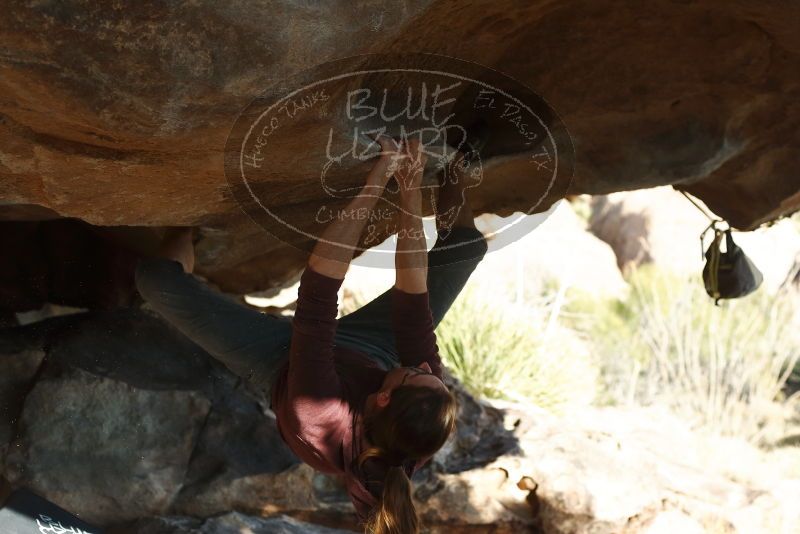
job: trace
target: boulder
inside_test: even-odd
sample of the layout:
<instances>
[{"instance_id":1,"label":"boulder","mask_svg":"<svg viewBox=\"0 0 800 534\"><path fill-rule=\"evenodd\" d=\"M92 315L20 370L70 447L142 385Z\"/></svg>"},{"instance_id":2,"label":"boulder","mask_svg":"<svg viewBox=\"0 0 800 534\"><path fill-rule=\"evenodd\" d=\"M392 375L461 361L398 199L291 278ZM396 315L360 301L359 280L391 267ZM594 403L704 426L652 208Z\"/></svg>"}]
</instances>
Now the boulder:
<instances>
[{"instance_id":1,"label":"boulder","mask_svg":"<svg viewBox=\"0 0 800 534\"><path fill-rule=\"evenodd\" d=\"M0 470L2 472L8 446L15 436L23 399L34 383L36 374L40 367L45 355L44 350L23 336L14 334L11 330L6 330L0 337Z\"/></svg>"},{"instance_id":2,"label":"boulder","mask_svg":"<svg viewBox=\"0 0 800 534\"><path fill-rule=\"evenodd\" d=\"M273 421L264 415L265 398L247 390L240 381L200 349L157 318L135 309L106 314L86 313L60 317L6 331L4 338L25 339L46 355L46 363L29 391L3 390L5 396L19 393L7 406L22 405L22 413L8 457L6 474L15 486L26 486L83 518L98 524L110 524L177 510L219 510L242 505L239 490L265 502L280 502L284 508L298 509L303 496L309 492L308 484L281 485L280 476L264 479L264 474L288 473L298 461L281 440ZM250 477L263 481L254 487L241 483ZM216 495L209 503L208 493Z\"/></svg>"},{"instance_id":3,"label":"boulder","mask_svg":"<svg viewBox=\"0 0 800 534\"><path fill-rule=\"evenodd\" d=\"M100 379L91 374L76 370L55 378L40 380L26 398L20 424L22 429L12 446L7 462L8 475L12 483L33 489L92 523L103 523L165 513L180 488L196 436L208 411L208 403L197 394L190 392L132 390L126 383Z\"/></svg>"},{"instance_id":4,"label":"boulder","mask_svg":"<svg viewBox=\"0 0 800 534\"><path fill-rule=\"evenodd\" d=\"M284 513L337 525L355 527L354 509L339 481L301 464L280 438L267 400L166 324L146 311L131 309L112 312L86 312L67 315L0 331L3 405L9 415L3 419L3 447L12 440L3 473L16 488L23 485L89 522L101 525L124 525L139 518L171 514L207 517L235 510L256 515ZM468 472L516 450L517 439L504 425L501 411L474 400L450 378L459 400L460 429L431 465L419 473L421 503L442 487L440 474Z\"/></svg>"},{"instance_id":5,"label":"boulder","mask_svg":"<svg viewBox=\"0 0 800 534\"><path fill-rule=\"evenodd\" d=\"M688 515L680 511L674 510L670 510L658 514L644 525L642 532L644 534L671 534L677 532L684 534L704 534L707 532L703 525Z\"/></svg>"},{"instance_id":6,"label":"boulder","mask_svg":"<svg viewBox=\"0 0 800 534\"><path fill-rule=\"evenodd\" d=\"M592 408L564 417L555 416L529 406L495 402L516 425L514 434L519 437L520 454L503 456L452 481L433 497L440 505L434 509L441 516L456 515L457 502L465 496L483 504L480 511L491 514L492 507L502 507L504 515L511 513L548 533L639 533L673 524L673 532L696 531L698 525L707 530L733 532L782 532L798 522L798 510L788 503L799 498L797 483L800 478L796 452L788 464L740 440L707 437L691 431L687 424L661 410L653 408Z\"/></svg>"},{"instance_id":7,"label":"boulder","mask_svg":"<svg viewBox=\"0 0 800 534\"><path fill-rule=\"evenodd\" d=\"M180 491L174 499L171 509L174 513L203 517L232 510L239 510L262 514L287 510L313 510L317 505L312 486L313 470L299 461L283 441L278 432L272 412L265 410L266 399L247 394L236 387L237 379L229 374L220 374L214 388L213 405L196 440Z\"/></svg>"},{"instance_id":8,"label":"boulder","mask_svg":"<svg viewBox=\"0 0 800 534\"><path fill-rule=\"evenodd\" d=\"M25 486L79 517L116 533L290 532L318 528L357 529L353 509L339 481L300 464L279 440L265 399L156 317L138 309L74 314L0 331L0 366L16 378L4 382L3 398L21 407L3 474L16 487ZM795 504L800 497L800 464L790 447L778 453L760 451L743 441L709 437L692 431L687 423L655 408L588 408L558 416L527 404L477 401L448 379L459 400L458 432L414 478L414 494L421 517L432 533L496 532L592 533L633 533L702 528L744 533L785 531L800 521Z\"/></svg>"},{"instance_id":9,"label":"boulder","mask_svg":"<svg viewBox=\"0 0 800 534\"><path fill-rule=\"evenodd\" d=\"M560 202L547 213L547 217L533 216L529 218L534 229L509 246L489 240L489 251L484 261L477 267L474 277L476 283L484 282L499 287L505 282L509 287L511 299L515 293L553 282L564 291L573 290L599 296L623 297L627 290L627 284L617 266L614 252L610 246L588 231L586 222L579 217L568 202ZM496 216L484 215L478 219L478 227L488 235L492 235L493 229L502 226L508 220Z\"/></svg>"},{"instance_id":10,"label":"boulder","mask_svg":"<svg viewBox=\"0 0 800 534\"><path fill-rule=\"evenodd\" d=\"M652 264L680 275L700 276L705 261L701 253L710 245L713 234L707 233L702 250L700 244L700 236L709 224L709 219L679 193L671 188L660 187L646 190L616 193L593 198L589 229L592 233L610 245L616 255L619 268L627 273L641 265ZM734 232L734 239L764 275L764 289L775 292L793 272L794 264L800 252L800 230L792 220L782 220L771 226L748 232Z\"/></svg>"},{"instance_id":11,"label":"boulder","mask_svg":"<svg viewBox=\"0 0 800 534\"><path fill-rule=\"evenodd\" d=\"M435 0L403 3L381 0L360 3L338 0L323 6L270 2L146 4L132 11L83 4L10 4L3 14L0 67L0 218L14 223L73 218L101 227L190 225L202 228L197 269L226 290L239 293L268 289L291 281L305 254L273 238L241 213L224 175L225 142L238 113L268 88L328 60L372 52L432 52L482 64L510 76L541 94L564 121L576 146L576 174L570 192L598 194L669 184L694 192L737 227L746 228L800 207L800 193L796 178L800 126L800 39L795 32L800 6L791 2L762 2L757 5L717 0L639 4L621 7L607 0L588 5L579 1L522 3L505 0L490 3L456 4ZM263 185L275 191L274 205L304 220L313 216L320 194L305 186L318 162L304 149L309 132L328 125L321 115L285 131ZM519 171L518 160L495 156L485 162L497 178L471 198L476 213L495 212L505 215L527 207L535 193ZM35 250L31 255L4 255L1 270L19 273L31 268L14 296L17 306L57 299L40 285L48 260ZM100 306L109 304L107 292L85 290L75 300L92 293ZM351 165L343 170L353 176L365 173L364 166ZM155 238L142 234L138 244L147 249ZM125 278L123 269L111 279Z\"/></svg>"},{"instance_id":12,"label":"boulder","mask_svg":"<svg viewBox=\"0 0 800 534\"><path fill-rule=\"evenodd\" d=\"M703 266L699 237L709 223L708 219L684 197L670 188L660 187L640 191L622 192L592 198L589 229L597 237L610 245L614 252L620 269L626 273L638 266L651 263L679 273L696 273Z\"/></svg>"},{"instance_id":13,"label":"boulder","mask_svg":"<svg viewBox=\"0 0 800 534\"><path fill-rule=\"evenodd\" d=\"M352 530L335 529L300 521L287 516L277 516L266 518L248 516L235 512L206 519L198 519L187 517L163 517L140 520L134 524L124 528L114 529L110 534L232 534L244 532L251 534L343 534L352 533Z\"/></svg>"}]
</instances>

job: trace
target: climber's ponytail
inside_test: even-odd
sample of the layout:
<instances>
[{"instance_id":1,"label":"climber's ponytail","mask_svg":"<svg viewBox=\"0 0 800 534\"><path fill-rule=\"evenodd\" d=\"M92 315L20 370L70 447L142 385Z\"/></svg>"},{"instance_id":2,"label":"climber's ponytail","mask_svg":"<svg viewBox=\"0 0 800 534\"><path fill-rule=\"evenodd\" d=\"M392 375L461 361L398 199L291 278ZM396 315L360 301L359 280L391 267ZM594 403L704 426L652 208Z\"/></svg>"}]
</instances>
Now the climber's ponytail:
<instances>
[{"instance_id":1,"label":"climber's ponytail","mask_svg":"<svg viewBox=\"0 0 800 534\"><path fill-rule=\"evenodd\" d=\"M390 403L377 415L365 420L365 431L371 446L362 452L356 460L360 469L369 458L375 460L386 469L382 492L378 503L367 520L366 531L370 534L417 534L419 530L419 521L412 497L412 486L403 466L431 456L440 449L455 428L456 412L456 400L448 390L414 386L398 386L392 391Z\"/></svg>"},{"instance_id":2,"label":"climber's ponytail","mask_svg":"<svg viewBox=\"0 0 800 534\"><path fill-rule=\"evenodd\" d=\"M419 530L419 522L416 510L411 496L411 482L402 467L394 466L389 468L384 483L382 498L367 521L366 531L371 534L417 534Z\"/></svg>"}]
</instances>

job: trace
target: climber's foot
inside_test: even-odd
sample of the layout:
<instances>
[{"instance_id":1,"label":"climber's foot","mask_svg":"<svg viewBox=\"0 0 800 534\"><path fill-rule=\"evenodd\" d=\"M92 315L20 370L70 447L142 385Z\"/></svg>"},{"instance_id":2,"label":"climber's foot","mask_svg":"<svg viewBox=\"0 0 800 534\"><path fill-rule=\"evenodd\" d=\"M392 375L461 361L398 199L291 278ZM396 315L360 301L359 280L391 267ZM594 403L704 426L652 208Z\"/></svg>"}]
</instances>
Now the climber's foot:
<instances>
[{"instance_id":1,"label":"climber's foot","mask_svg":"<svg viewBox=\"0 0 800 534\"><path fill-rule=\"evenodd\" d=\"M488 123L482 118L478 118L465 129L465 136L459 148L462 153L466 154L468 159L472 159L482 151L488 140L489 134Z\"/></svg>"},{"instance_id":2,"label":"climber's foot","mask_svg":"<svg viewBox=\"0 0 800 534\"><path fill-rule=\"evenodd\" d=\"M193 228L189 227L174 227L167 229L161 242L159 249L159 256L179 262L183 267L185 272L190 273L193 271L195 262L193 236Z\"/></svg>"},{"instance_id":3,"label":"climber's foot","mask_svg":"<svg viewBox=\"0 0 800 534\"><path fill-rule=\"evenodd\" d=\"M440 236L446 237L454 227L475 227L473 214L468 201L467 195L469 175L464 170L464 164L469 162L463 153L457 152L446 169L439 174L439 181L438 196L436 204L436 216L437 230Z\"/></svg>"}]
</instances>

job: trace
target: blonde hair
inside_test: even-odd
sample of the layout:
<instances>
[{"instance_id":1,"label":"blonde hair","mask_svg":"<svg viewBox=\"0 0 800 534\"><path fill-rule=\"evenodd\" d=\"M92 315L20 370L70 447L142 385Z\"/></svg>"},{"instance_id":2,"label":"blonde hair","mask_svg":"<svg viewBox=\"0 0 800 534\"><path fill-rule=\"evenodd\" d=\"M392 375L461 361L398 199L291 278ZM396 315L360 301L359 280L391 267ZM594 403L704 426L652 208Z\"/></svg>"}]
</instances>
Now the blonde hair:
<instances>
[{"instance_id":1,"label":"blonde hair","mask_svg":"<svg viewBox=\"0 0 800 534\"><path fill-rule=\"evenodd\" d=\"M412 485L402 465L406 461L415 461L432 455L441 448L455 428L457 409L455 397L447 390L416 386L399 386L392 390L390 402L386 407L370 419L365 421L366 436L372 446L361 453L357 460L359 468L369 459L374 459L388 466L379 502L366 522L366 531L371 534L415 534L419 532L419 519L412 498Z\"/></svg>"}]
</instances>

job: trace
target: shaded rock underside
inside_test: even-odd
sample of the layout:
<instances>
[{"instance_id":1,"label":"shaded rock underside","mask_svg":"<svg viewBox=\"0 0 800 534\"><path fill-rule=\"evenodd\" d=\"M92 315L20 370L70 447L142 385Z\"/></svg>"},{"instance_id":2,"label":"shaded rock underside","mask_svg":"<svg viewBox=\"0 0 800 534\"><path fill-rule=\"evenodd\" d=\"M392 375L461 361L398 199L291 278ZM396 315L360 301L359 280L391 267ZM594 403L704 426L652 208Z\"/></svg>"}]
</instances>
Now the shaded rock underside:
<instances>
[{"instance_id":1,"label":"shaded rock underside","mask_svg":"<svg viewBox=\"0 0 800 534\"><path fill-rule=\"evenodd\" d=\"M770 0L757 3L727 0L630 2L612 1L463 2L438 0L349 2L344 0L317 5L272 2L140 4L134 10L56 3L8 4L1 12L0 37L0 220L37 221L69 217L102 227L126 225L150 227L128 236L141 248L152 247L162 225L202 226L197 269L224 289L239 293L276 287L295 275L305 255L269 236L238 209L223 172L223 147L235 117L251 100L273 84L322 62L361 53L415 51L448 55L483 64L511 76L543 96L562 118L573 139L577 161L570 193L601 193L670 184L698 195L717 213L743 229L796 209L800 202L800 97L800 38L796 32L800 4ZM67 294L73 281L60 280L59 248L43 243L52 232L46 227L19 249L24 253L4 255L0 263L5 288L24 285L28 265L49 273L28 293L17 291L15 304L3 303L4 310L32 309L41 299L81 304ZM487 211L509 213L529 202L511 164L471 199L476 214ZM270 162L276 184L312 175L316 164L303 155L305 128L283 131L283 151ZM279 202L303 213L314 201L302 187L281 195ZM3 234L35 231L15 223L4 223ZM111 246L95 268L121 259ZM109 279L126 275L108 267Z\"/></svg>"}]
</instances>

